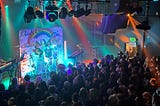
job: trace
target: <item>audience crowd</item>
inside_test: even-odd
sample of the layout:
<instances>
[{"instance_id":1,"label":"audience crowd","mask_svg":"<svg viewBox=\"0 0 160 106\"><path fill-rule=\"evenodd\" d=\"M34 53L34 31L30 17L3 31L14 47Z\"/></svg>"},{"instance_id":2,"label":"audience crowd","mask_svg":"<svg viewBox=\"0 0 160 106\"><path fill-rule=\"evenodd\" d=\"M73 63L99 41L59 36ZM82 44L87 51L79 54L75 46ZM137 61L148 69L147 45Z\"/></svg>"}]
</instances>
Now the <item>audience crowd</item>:
<instances>
[{"instance_id":1,"label":"audience crowd","mask_svg":"<svg viewBox=\"0 0 160 106\"><path fill-rule=\"evenodd\" d=\"M160 75L159 71L160 67L160 57L154 57L150 59L147 58L143 59L138 55L131 59L126 55L128 54L119 53L117 57L111 55L107 55L100 60L94 58L92 63L86 64L79 62L74 66L70 64L66 67L62 64L58 65L58 72L50 72L50 77L48 81L42 79L41 75L37 76L36 80L31 82L29 74L25 76L23 83L19 84L16 78L13 79L12 82L7 90L5 90L4 86L1 82L0 87L0 106L160 106Z\"/></svg>"}]
</instances>

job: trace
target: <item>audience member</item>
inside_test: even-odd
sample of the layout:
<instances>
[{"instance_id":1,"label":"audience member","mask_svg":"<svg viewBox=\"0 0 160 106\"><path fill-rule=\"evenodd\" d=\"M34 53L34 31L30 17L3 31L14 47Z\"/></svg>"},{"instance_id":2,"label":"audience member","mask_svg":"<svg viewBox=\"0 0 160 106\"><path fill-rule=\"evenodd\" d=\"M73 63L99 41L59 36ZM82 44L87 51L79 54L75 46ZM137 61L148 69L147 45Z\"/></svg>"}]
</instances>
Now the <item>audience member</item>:
<instances>
[{"instance_id":1,"label":"audience member","mask_svg":"<svg viewBox=\"0 0 160 106\"><path fill-rule=\"evenodd\" d=\"M36 76L35 81L31 82L31 78L29 75L25 75L23 84L18 84L16 77L12 80L8 90L5 90L4 85L0 83L0 105L5 106L152 106L160 106L160 70L159 61L160 61L159 57L154 56L154 57L150 59L148 58L144 60L137 55L133 58L129 58L127 54L120 52L117 57L113 57L113 55L107 55L100 60L95 58L92 63L86 64L78 62L76 66L70 64L67 69L64 64L59 64L57 68L58 68L57 72L50 72L50 77L48 81L43 80L41 75Z\"/></svg>"}]
</instances>

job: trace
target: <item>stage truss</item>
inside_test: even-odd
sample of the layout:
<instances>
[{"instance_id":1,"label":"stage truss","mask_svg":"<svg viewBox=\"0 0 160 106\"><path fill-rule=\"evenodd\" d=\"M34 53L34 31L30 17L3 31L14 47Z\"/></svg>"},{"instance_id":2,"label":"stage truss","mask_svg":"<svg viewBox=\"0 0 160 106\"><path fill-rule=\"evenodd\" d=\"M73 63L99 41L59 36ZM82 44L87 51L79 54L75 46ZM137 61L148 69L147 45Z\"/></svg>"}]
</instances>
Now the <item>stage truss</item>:
<instances>
[{"instance_id":1,"label":"stage truss","mask_svg":"<svg viewBox=\"0 0 160 106\"><path fill-rule=\"evenodd\" d=\"M20 53L20 56L25 58L20 62L21 77L23 77L27 74L32 75L36 75L41 74L52 71L56 71L56 67L59 62L63 60L63 37L62 28L58 27L53 27L55 28L41 29L24 29L19 32Z\"/></svg>"}]
</instances>

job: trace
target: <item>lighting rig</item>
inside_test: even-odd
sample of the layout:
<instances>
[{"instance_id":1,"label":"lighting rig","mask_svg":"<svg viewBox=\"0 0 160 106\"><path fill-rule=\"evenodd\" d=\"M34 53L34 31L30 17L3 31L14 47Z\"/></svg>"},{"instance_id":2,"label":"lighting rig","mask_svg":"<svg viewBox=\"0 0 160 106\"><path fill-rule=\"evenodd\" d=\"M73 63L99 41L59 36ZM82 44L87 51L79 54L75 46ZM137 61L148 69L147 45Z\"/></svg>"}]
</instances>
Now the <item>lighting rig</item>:
<instances>
[{"instance_id":1,"label":"lighting rig","mask_svg":"<svg viewBox=\"0 0 160 106\"><path fill-rule=\"evenodd\" d=\"M42 19L45 18L50 22L53 22L58 19L64 19L68 16L69 17L75 16L74 17L78 18L84 15L84 16L88 16L91 12L92 6L91 7L91 2L83 2L83 3L78 1L74 1L70 2L70 0L63 1L61 5L62 6L57 6L57 4L61 1L47 0L28 0L28 3L27 8L24 15L24 20L26 23L30 23L31 21L32 20L38 18ZM55 3L56 1L57 3ZM71 5L68 5L69 4ZM73 8L70 8L71 7Z\"/></svg>"}]
</instances>

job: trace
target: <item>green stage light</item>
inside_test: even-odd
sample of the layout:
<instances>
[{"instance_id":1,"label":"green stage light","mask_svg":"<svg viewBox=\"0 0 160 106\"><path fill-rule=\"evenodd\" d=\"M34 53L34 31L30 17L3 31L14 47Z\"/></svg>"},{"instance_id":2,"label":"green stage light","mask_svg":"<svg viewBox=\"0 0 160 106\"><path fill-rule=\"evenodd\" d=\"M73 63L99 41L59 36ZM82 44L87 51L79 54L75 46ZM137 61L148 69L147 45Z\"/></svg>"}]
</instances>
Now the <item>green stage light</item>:
<instances>
[{"instance_id":1,"label":"green stage light","mask_svg":"<svg viewBox=\"0 0 160 106\"><path fill-rule=\"evenodd\" d=\"M130 38L130 42L136 42L136 38L134 37L130 37L129 40Z\"/></svg>"}]
</instances>

